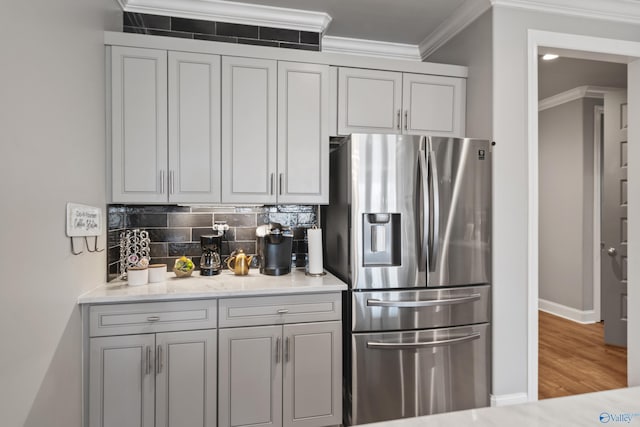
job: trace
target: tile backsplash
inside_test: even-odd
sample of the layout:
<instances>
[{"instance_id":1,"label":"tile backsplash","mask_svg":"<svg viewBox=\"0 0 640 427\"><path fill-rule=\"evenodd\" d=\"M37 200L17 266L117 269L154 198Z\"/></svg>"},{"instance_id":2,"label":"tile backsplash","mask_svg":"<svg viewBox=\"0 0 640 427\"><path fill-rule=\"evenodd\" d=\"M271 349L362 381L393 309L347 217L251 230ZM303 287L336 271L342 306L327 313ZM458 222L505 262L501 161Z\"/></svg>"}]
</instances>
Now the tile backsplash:
<instances>
[{"instance_id":1,"label":"tile backsplash","mask_svg":"<svg viewBox=\"0 0 640 427\"><path fill-rule=\"evenodd\" d=\"M123 15L123 32L194 39L241 44L246 44L316 51L320 51L320 33L247 25L156 15L126 12Z\"/></svg>"},{"instance_id":2,"label":"tile backsplash","mask_svg":"<svg viewBox=\"0 0 640 427\"><path fill-rule=\"evenodd\" d=\"M170 270L176 258L185 255L192 258L198 269L201 254L200 243L200 235L212 233L212 225L214 221L225 221L229 226L222 244L221 253L224 260L232 251L241 248L248 254L256 254L256 242L255 231L257 226L275 221L291 228L293 233L292 265L301 267L306 265L307 253L306 229L318 223L318 206L290 205L248 207L209 207L162 205L109 205L107 210L108 214L108 242L107 269L108 281L120 276L120 235L123 231L135 229L148 230L150 239L151 263L165 263Z\"/></svg>"}]
</instances>

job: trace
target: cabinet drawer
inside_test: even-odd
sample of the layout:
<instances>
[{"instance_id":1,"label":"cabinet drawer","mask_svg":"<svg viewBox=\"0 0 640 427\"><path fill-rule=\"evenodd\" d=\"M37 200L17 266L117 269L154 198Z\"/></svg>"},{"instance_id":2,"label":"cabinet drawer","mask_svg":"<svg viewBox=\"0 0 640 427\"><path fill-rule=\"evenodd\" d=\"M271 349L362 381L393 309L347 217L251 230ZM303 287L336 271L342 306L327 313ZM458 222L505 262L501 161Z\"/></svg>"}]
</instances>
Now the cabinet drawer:
<instances>
[{"instance_id":1,"label":"cabinet drawer","mask_svg":"<svg viewBox=\"0 0 640 427\"><path fill-rule=\"evenodd\" d=\"M180 301L107 305L94 305L89 308L90 336L101 336L164 332L216 328L217 320L217 300L197 300L195 301Z\"/></svg>"},{"instance_id":2,"label":"cabinet drawer","mask_svg":"<svg viewBox=\"0 0 640 427\"><path fill-rule=\"evenodd\" d=\"M240 298L220 299L220 316L219 323L220 327L228 327L262 325L341 320L341 293L324 293L316 294Z\"/></svg>"}]
</instances>

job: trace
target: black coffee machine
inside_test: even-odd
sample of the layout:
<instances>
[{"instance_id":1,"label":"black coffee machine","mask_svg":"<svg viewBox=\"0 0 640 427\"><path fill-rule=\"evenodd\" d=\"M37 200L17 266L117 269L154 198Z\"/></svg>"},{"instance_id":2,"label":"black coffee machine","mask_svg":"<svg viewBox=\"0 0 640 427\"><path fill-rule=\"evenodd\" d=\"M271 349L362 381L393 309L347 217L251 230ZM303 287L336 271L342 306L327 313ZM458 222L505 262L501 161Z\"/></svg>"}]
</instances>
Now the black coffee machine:
<instances>
[{"instance_id":1,"label":"black coffee machine","mask_svg":"<svg viewBox=\"0 0 640 427\"><path fill-rule=\"evenodd\" d=\"M202 235L200 239L202 251L200 266L200 276L211 276L219 274L222 268L220 252L223 234L214 234L210 235Z\"/></svg>"},{"instance_id":2,"label":"black coffee machine","mask_svg":"<svg viewBox=\"0 0 640 427\"><path fill-rule=\"evenodd\" d=\"M278 223L269 223L271 224L261 226L256 229L257 245L257 250L260 260L260 266L259 270L261 274L276 276L287 274L291 272L292 243L293 237L290 229L284 227Z\"/></svg>"}]
</instances>

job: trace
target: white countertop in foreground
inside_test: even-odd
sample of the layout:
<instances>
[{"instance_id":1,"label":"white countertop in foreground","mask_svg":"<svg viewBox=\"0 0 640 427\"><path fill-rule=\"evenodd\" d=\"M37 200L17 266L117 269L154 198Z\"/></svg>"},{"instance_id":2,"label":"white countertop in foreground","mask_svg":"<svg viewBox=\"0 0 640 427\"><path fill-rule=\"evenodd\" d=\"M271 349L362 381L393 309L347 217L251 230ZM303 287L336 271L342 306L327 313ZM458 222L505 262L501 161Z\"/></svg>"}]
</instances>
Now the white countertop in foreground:
<instances>
[{"instance_id":1,"label":"white countertop in foreground","mask_svg":"<svg viewBox=\"0 0 640 427\"><path fill-rule=\"evenodd\" d=\"M611 426L621 425L640 426L640 387L629 388L550 399L530 403L507 406L476 409L371 424L367 424L368 427L457 427L463 426L482 427L582 427L606 425Z\"/></svg>"},{"instance_id":2,"label":"white countertop in foreground","mask_svg":"<svg viewBox=\"0 0 640 427\"><path fill-rule=\"evenodd\" d=\"M222 271L219 275L210 277L200 276L198 272L187 278L176 278L173 273L167 273L167 278L165 282L138 286L128 286L125 281L115 281L101 286L80 296L77 300L79 304L157 301L210 298L237 296L252 296L282 294L292 294L342 291L347 289L347 285L330 273L320 277L313 277L305 275L304 270L294 270L288 274L280 276L269 276L260 274L256 268L245 276L236 276L228 271Z\"/></svg>"}]
</instances>

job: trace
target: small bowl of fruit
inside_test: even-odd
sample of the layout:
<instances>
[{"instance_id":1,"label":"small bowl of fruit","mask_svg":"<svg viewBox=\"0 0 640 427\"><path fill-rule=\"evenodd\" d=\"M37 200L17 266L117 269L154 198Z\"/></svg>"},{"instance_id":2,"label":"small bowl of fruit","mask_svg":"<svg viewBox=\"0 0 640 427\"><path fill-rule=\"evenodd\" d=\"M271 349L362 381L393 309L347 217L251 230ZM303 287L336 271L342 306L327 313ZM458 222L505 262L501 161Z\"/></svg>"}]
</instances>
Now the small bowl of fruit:
<instances>
[{"instance_id":1,"label":"small bowl of fruit","mask_svg":"<svg viewBox=\"0 0 640 427\"><path fill-rule=\"evenodd\" d=\"M195 267L193 261L185 256L176 259L173 269L174 274L175 273L178 278L189 277L192 273Z\"/></svg>"}]
</instances>

